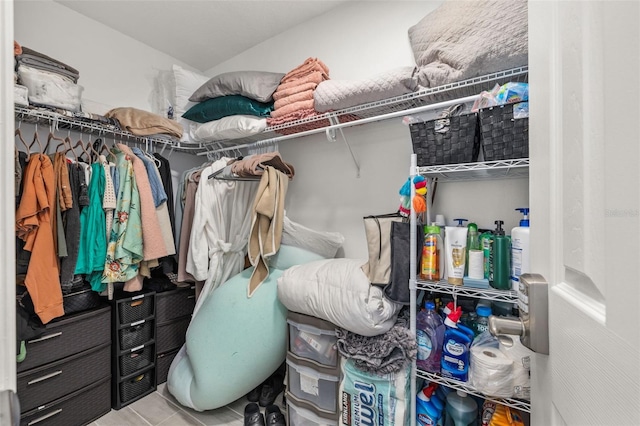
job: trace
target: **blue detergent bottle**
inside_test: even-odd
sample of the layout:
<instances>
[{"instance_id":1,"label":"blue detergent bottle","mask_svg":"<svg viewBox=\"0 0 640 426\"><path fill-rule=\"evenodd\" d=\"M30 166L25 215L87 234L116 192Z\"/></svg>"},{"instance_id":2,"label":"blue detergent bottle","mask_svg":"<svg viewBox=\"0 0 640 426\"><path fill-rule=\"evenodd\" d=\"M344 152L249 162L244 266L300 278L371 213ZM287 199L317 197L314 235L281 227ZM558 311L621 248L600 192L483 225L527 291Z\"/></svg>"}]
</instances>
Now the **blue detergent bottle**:
<instances>
[{"instance_id":1,"label":"blue detergent bottle","mask_svg":"<svg viewBox=\"0 0 640 426\"><path fill-rule=\"evenodd\" d=\"M442 401L438 401L438 403L432 398L433 388L427 387L419 392L416 398L416 424L422 426L436 426L442 424L441 420L444 409Z\"/></svg>"},{"instance_id":2,"label":"blue detergent bottle","mask_svg":"<svg viewBox=\"0 0 640 426\"><path fill-rule=\"evenodd\" d=\"M451 393L447 396L446 411L446 421L445 426L468 426L475 425L477 421L478 410L478 406L474 399L468 396L464 391L459 390L455 393Z\"/></svg>"},{"instance_id":3,"label":"blue detergent bottle","mask_svg":"<svg viewBox=\"0 0 640 426\"><path fill-rule=\"evenodd\" d=\"M470 346L473 339L473 331L469 329L465 330L460 330L457 324L463 311L458 307L455 311L450 314L444 322L446 329L444 337L443 354L441 364L441 375L445 377L464 382L468 381L469 362Z\"/></svg>"}]
</instances>

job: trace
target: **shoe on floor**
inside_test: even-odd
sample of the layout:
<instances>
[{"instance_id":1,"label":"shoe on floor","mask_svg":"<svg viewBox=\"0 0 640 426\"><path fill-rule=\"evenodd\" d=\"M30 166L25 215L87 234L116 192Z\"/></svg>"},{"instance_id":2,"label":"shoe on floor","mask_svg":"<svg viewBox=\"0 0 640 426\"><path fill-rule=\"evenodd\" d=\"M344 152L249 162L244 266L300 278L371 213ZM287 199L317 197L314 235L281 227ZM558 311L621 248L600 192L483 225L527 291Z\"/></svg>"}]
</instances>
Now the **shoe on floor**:
<instances>
[{"instance_id":1,"label":"shoe on floor","mask_svg":"<svg viewBox=\"0 0 640 426\"><path fill-rule=\"evenodd\" d=\"M265 422L264 417L260 410L260 407L255 403L253 402L246 405L244 411L244 426L265 426Z\"/></svg>"},{"instance_id":2,"label":"shoe on floor","mask_svg":"<svg viewBox=\"0 0 640 426\"><path fill-rule=\"evenodd\" d=\"M284 389L284 384L282 378L273 378L262 384L262 389L259 400L259 404L261 407L265 407L274 403L277 397Z\"/></svg>"},{"instance_id":3,"label":"shoe on floor","mask_svg":"<svg viewBox=\"0 0 640 426\"><path fill-rule=\"evenodd\" d=\"M262 388L262 384L260 384L246 395L247 400L250 402L258 402L261 394Z\"/></svg>"},{"instance_id":4,"label":"shoe on floor","mask_svg":"<svg viewBox=\"0 0 640 426\"><path fill-rule=\"evenodd\" d=\"M286 426L285 418L278 406L274 405L267 405L265 409L265 421L267 426Z\"/></svg>"}]
</instances>

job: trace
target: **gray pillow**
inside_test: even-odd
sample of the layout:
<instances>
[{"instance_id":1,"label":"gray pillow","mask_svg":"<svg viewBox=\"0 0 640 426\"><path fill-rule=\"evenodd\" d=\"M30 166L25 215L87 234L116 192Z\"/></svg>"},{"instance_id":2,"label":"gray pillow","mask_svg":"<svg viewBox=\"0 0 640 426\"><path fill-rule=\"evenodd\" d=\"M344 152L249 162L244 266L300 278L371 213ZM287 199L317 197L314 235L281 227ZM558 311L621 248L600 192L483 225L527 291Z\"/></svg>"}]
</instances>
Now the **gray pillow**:
<instances>
[{"instance_id":1,"label":"gray pillow","mask_svg":"<svg viewBox=\"0 0 640 426\"><path fill-rule=\"evenodd\" d=\"M527 0L480 0L472 1L446 0L443 4L427 15L415 25L409 28L408 35L418 70L417 76L420 86L433 87L499 71L526 65L528 61L528 33Z\"/></svg>"},{"instance_id":2,"label":"gray pillow","mask_svg":"<svg viewBox=\"0 0 640 426\"><path fill-rule=\"evenodd\" d=\"M272 96L284 75L283 73L279 73L256 71L239 71L220 74L210 79L195 91L188 100L195 102L201 102L207 99L230 95L241 95L260 102L267 103L272 101Z\"/></svg>"}]
</instances>

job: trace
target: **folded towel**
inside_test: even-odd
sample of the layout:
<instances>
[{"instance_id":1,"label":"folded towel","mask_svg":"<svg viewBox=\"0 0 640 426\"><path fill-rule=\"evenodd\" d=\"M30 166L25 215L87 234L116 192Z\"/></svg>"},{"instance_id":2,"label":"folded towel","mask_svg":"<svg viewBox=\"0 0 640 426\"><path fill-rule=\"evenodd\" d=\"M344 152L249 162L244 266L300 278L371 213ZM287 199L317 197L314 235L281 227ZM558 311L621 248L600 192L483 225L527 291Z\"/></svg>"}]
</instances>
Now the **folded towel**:
<instances>
[{"instance_id":1,"label":"folded towel","mask_svg":"<svg viewBox=\"0 0 640 426\"><path fill-rule=\"evenodd\" d=\"M130 107L113 108L104 115L108 118L114 118L118 120L123 128L135 135L142 136L148 136L159 133L168 134L174 136L178 139L182 137L183 129L179 123L156 114Z\"/></svg>"},{"instance_id":2,"label":"folded towel","mask_svg":"<svg viewBox=\"0 0 640 426\"><path fill-rule=\"evenodd\" d=\"M286 83L282 83L278 86L274 95L274 99L277 99L276 94L289 90L293 88L300 87L305 84L310 83L316 83L316 85L328 79L328 75L318 72L313 72L303 77Z\"/></svg>"},{"instance_id":3,"label":"folded towel","mask_svg":"<svg viewBox=\"0 0 640 426\"><path fill-rule=\"evenodd\" d=\"M299 120L320 115L315 109L311 108L303 109L296 110L286 114L280 116L267 118L267 126L271 127L287 123L292 121ZM316 126L315 128L320 126Z\"/></svg>"},{"instance_id":4,"label":"folded towel","mask_svg":"<svg viewBox=\"0 0 640 426\"><path fill-rule=\"evenodd\" d=\"M278 109L271 112L271 118L276 118L285 116L300 110L315 110L313 97L310 99L292 103L284 106Z\"/></svg>"},{"instance_id":5,"label":"folded towel","mask_svg":"<svg viewBox=\"0 0 640 426\"><path fill-rule=\"evenodd\" d=\"M287 175L290 179L294 177L295 171L292 165L285 162L284 161L278 152L268 152L270 153L259 154L248 156L231 164L231 173L239 177L249 177L262 176L267 167L270 166Z\"/></svg>"},{"instance_id":6,"label":"folded towel","mask_svg":"<svg viewBox=\"0 0 640 426\"><path fill-rule=\"evenodd\" d=\"M278 100L274 104L274 109L277 110L293 103L306 101L314 99L314 90L308 90L301 92L293 94L294 95L287 96Z\"/></svg>"},{"instance_id":7,"label":"folded towel","mask_svg":"<svg viewBox=\"0 0 640 426\"><path fill-rule=\"evenodd\" d=\"M316 58L308 58L304 63L288 72L282 79L280 83L286 83L293 80L298 79L307 75L315 71L318 71L327 75L328 79L329 69L323 62Z\"/></svg>"},{"instance_id":8,"label":"folded towel","mask_svg":"<svg viewBox=\"0 0 640 426\"><path fill-rule=\"evenodd\" d=\"M315 90L319 83L311 82L307 82L309 83L304 83L299 85L295 85L278 91L274 93L273 97L276 102L273 106L277 105L277 101L283 98L297 94L297 93L304 92L308 90Z\"/></svg>"},{"instance_id":9,"label":"folded towel","mask_svg":"<svg viewBox=\"0 0 640 426\"><path fill-rule=\"evenodd\" d=\"M281 172L268 165L261 179L252 208L253 215L248 247L248 257L254 269L250 278L248 289L248 297L251 297L260 285L269 275L269 268L267 262L267 257L272 256L279 250L282 237L284 214L284 205L289 179Z\"/></svg>"}]
</instances>

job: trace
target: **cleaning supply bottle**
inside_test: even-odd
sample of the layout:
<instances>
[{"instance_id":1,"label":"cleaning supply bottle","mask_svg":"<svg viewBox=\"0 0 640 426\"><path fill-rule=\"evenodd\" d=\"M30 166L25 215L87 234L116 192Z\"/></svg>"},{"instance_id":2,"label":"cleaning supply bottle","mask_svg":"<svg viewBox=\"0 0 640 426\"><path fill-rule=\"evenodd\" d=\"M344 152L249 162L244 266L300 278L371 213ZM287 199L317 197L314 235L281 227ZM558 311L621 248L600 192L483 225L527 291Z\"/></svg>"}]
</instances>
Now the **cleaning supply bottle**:
<instances>
[{"instance_id":1,"label":"cleaning supply bottle","mask_svg":"<svg viewBox=\"0 0 640 426\"><path fill-rule=\"evenodd\" d=\"M416 365L421 369L430 372L439 372L442 353L442 348L444 337L445 327L442 320L435 310L435 304L431 301L427 301L425 305L425 309L419 312L416 317L416 331L418 351Z\"/></svg>"},{"instance_id":2,"label":"cleaning supply bottle","mask_svg":"<svg viewBox=\"0 0 640 426\"><path fill-rule=\"evenodd\" d=\"M485 231L480 236L480 245L483 252L483 264L484 278L491 282L493 278L492 276L491 263L491 252L493 244L494 236L492 231Z\"/></svg>"},{"instance_id":3,"label":"cleaning supply bottle","mask_svg":"<svg viewBox=\"0 0 640 426\"><path fill-rule=\"evenodd\" d=\"M416 399L416 424L422 426L435 426L439 424L442 414L444 410L438 410L435 406L431 401L426 401L418 397Z\"/></svg>"},{"instance_id":4,"label":"cleaning supply bottle","mask_svg":"<svg viewBox=\"0 0 640 426\"><path fill-rule=\"evenodd\" d=\"M442 307L441 312L441 316L443 320L444 321L453 310L454 310L455 306L453 301L451 301L446 304L446 305Z\"/></svg>"},{"instance_id":5,"label":"cleaning supply bottle","mask_svg":"<svg viewBox=\"0 0 640 426\"><path fill-rule=\"evenodd\" d=\"M492 310L490 306L482 305L478 305L476 308L476 312L477 316L475 324L474 331L476 336L483 332L488 330L488 326L489 322L488 319L492 314Z\"/></svg>"},{"instance_id":6,"label":"cleaning supply bottle","mask_svg":"<svg viewBox=\"0 0 640 426\"><path fill-rule=\"evenodd\" d=\"M490 253L490 266L492 273L492 281L490 277L490 285L496 289L507 290L511 288L510 271L510 239L505 235L505 231L502 229L503 221L498 220L495 221L496 227Z\"/></svg>"},{"instance_id":7,"label":"cleaning supply bottle","mask_svg":"<svg viewBox=\"0 0 640 426\"><path fill-rule=\"evenodd\" d=\"M470 346L473 339L466 332L459 330L457 324L462 312L461 307L457 307L447 318L444 322L446 327L444 338L441 366L441 376L464 382L468 380L469 363L470 353Z\"/></svg>"},{"instance_id":8,"label":"cleaning supply bottle","mask_svg":"<svg viewBox=\"0 0 640 426\"><path fill-rule=\"evenodd\" d=\"M444 216L438 213L435 218L435 223L440 229L440 235L441 247L444 248L445 234L445 230L446 224ZM443 249L440 254L439 264L439 268L441 277L441 279L446 280L447 278L445 263L446 259L446 254Z\"/></svg>"},{"instance_id":9,"label":"cleaning supply bottle","mask_svg":"<svg viewBox=\"0 0 640 426\"><path fill-rule=\"evenodd\" d=\"M436 281L440 280L440 253L442 253L442 243L440 235L440 229L435 223L430 226L425 226L424 229L425 233L423 249L421 261L420 276L421 280Z\"/></svg>"},{"instance_id":10,"label":"cleaning supply bottle","mask_svg":"<svg viewBox=\"0 0 640 426\"><path fill-rule=\"evenodd\" d=\"M478 268L482 269L482 264L476 264L478 258L473 255L469 256L471 252L480 254L481 250L477 224L473 223L469 223L467 227L468 228L467 239L466 253L465 270L465 276L470 276L469 271L473 271ZM470 258L474 261L474 265L472 267L470 264ZM471 278L482 278L482 276L475 276Z\"/></svg>"},{"instance_id":11,"label":"cleaning supply bottle","mask_svg":"<svg viewBox=\"0 0 640 426\"><path fill-rule=\"evenodd\" d=\"M444 409L444 405L445 401L436 393L436 389L438 388L438 384L434 382L431 382L420 391L417 396L419 400L427 402L431 402L438 412L441 413Z\"/></svg>"},{"instance_id":12,"label":"cleaning supply bottle","mask_svg":"<svg viewBox=\"0 0 640 426\"><path fill-rule=\"evenodd\" d=\"M451 393L447 396L446 409L446 421L445 426L464 426L475 425L477 421L478 407L474 399L468 396L466 392L459 390L455 393Z\"/></svg>"},{"instance_id":13,"label":"cleaning supply bottle","mask_svg":"<svg viewBox=\"0 0 640 426\"><path fill-rule=\"evenodd\" d=\"M530 272L530 241L529 212L529 208L517 208L516 211L520 211L524 217L520 222L518 227L514 227L511 232L511 289L518 292L519 286L519 278L522 273Z\"/></svg>"}]
</instances>

